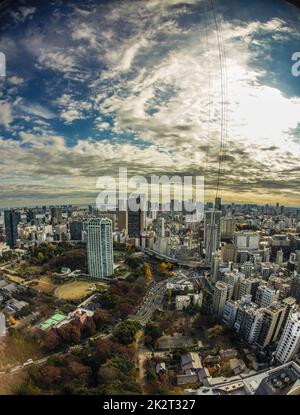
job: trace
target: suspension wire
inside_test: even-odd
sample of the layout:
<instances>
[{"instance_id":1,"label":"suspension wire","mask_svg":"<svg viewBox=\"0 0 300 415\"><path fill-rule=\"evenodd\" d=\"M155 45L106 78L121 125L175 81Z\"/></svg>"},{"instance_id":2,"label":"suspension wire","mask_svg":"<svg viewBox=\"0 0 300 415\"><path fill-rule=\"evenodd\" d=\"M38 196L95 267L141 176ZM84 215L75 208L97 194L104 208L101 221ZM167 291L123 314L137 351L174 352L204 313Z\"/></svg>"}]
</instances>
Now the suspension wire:
<instances>
[{"instance_id":1,"label":"suspension wire","mask_svg":"<svg viewBox=\"0 0 300 415\"><path fill-rule=\"evenodd\" d=\"M219 56L220 78L221 102L221 109L220 116L221 120L220 125L220 141L219 148L218 167L216 188L215 199L219 196L222 185L222 175L224 174L223 167L224 158L226 150L227 123L228 121L225 107L227 103L226 96L227 98L227 80L226 57L223 42L223 37L220 29L220 25L215 6L214 0L210 0L210 4L213 15L216 31L218 48ZM214 206L210 223L210 244L212 241L212 237L215 226L216 208L214 204ZM206 251L207 253L207 246Z\"/></svg>"}]
</instances>

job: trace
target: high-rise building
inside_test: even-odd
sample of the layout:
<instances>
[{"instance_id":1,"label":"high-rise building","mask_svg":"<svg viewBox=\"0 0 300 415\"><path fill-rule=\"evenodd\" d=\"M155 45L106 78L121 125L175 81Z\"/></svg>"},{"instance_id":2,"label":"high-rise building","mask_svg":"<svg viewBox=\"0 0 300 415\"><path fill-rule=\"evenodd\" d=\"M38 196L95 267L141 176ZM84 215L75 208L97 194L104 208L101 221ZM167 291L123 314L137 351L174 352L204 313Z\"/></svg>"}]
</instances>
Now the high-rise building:
<instances>
[{"instance_id":1,"label":"high-rise building","mask_svg":"<svg viewBox=\"0 0 300 415\"><path fill-rule=\"evenodd\" d=\"M263 286L259 286L256 293L256 297L255 302L261 307L268 307L274 302L277 300L277 294L275 290L269 287Z\"/></svg>"},{"instance_id":2,"label":"high-rise building","mask_svg":"<svg viewBox=\"0 0 300 415\"><path fill-rule=\"evenodd\" d=\"M145 223L145 215L143 210L142 209L143 205L145 204L145 200L139 196L135 198L133 195L128 201L128 234L129 238L140 238L141 233L145 230L144 221ZM135 205L140 205L140 208L137 210L133 210L131 206L132 202Z\"/></svg>"},{"instance_id":3,"label":"high-rise building","mask_svg":"<svg viewBox=\"0 0 300 415\"><path fill-rule=\"evenodd\" d=\"M237 259L237 250L235 245L234 244L222 243L221 250L221 257L223 262L226 263L232 262L235 263Z\"/></svg>"},{"instance_id":4,"label":"high-rise building","mask_svg":"<svg viewBox=\"0 0 300 415\"><path fill-rule=\"evenodd\" d=\"M293 277L291 285L290 295L296 299L297 303L300 303L300 274L298 274Z\"/></svg>"},{"instance_id":5,"label":"high-rise building","mask_svg":"<svg viewBox=\"0 0 300 415\"><path fill-rule=\"evenodd\" d=\"M280 330L284 320L285 310L285 305L278 303L280 302L276 302L268 307L261 310L262 316L261 326L256 340L256 344L262 349L268 346L268 345L277 341Z\"/></svg>"},{"instance_id":6,"label":"high-rise building","mask_svg":"<svg viewBox=\"0 0 300 415\"><path fill-rule=\"evenodd\" d=\"M51 221L52 225L60 224L62 221L62 209L57 207L52 207L51 210Z\"/></svg>"},{"instance_id":7,"label":"high-rise building","mask_svg":"<svg viewBox=\"0 0 300 415\"><path fill-rule=\"evenodd\" d=\"M283 261L283 253L282 249L281 249L277 251L276 256L276 264L280 266L282 265Z\"/></svg>"},{"instance_id":8,"label":"high-rise building","mask_svg":"<svg viewBox=\"0 0 300 415\"><path fill-rule=\"evenodd\" d=\"M223 312L223 317L222 319L223 323L229 327L233 327L235 323L238 307L238 303L230 299L226 301Z\"/></svg>"},{"instance_id":9,"label":"high-rise building","mask_svg":"<svg viewBox=\"0 0 300 415\"><path fill-rule=\"evenodd\" d=\"M292 314L291 315L288 320L282 336L278 344L276 352L276 359L282 364L286 363L293 359L297 353L299 349L300 345L300 312Z\"/></svg>"},{"instance_id":10,"label":"high-rise building","mask_svg":"<svg viewBox=\"0 0 300 415\"><path fill-rule=\"evenodd\" d=\"M124 231L127 236L128 232L128 211L120 211L116 212L116 213L118 225L118 229L120 232Z\"/></svg>"},{"instance_id":11,"label":"high-rise building","mask_svg":"<svg viewBox=\"0 0 300 415\"><path fill-rule=\"evenodd\" d=\"M236 230L236 219L233 217L229 216L225 216L221 221L221 237L224 238L233 238L235 230Z\"/></svg>"},{"instance_id":12,"label":"high-rise building","mask_svg":"<svg viewBox=\"0 0 300 415\"><path fill-rule=\"evenodd\" d=\"M83 224L83 222L75 221L74 222L70 222L69 227L71 240L80 241L82 240Z\"/></svg>"},{"instance_id":13,"label":"high-rise building","mask_svg":"<svg viewBox=\"0 0 300 415\"><path fill-rule=\"evenodd\" d=\"M215 200L215 209L221 211L222 209L221 199L220 197L216 197Z\"/></svg>"},{"instance_id":14,"label":"high-rise building","mask_svg":"<svg viewBox=\"0 0 300 415\"><path fill-rule=\"evenodd\" d=\"M114 268L113 265L113 245L112 222L109 218L93 218L88 221L86 226L87 234L87 245L88 267L89 275L95 278L99 278L112 277Z\"/></svg>"},{"instance_id":15,"label":"high-rise building","mask_svg":"<svg viewBox=\"0 0 300 415\"><path fill-rule=\"evenodd\" d=\"M228 290L228 286L226 283L218 281L215 286L214 288L213 305L213 313L220 319L223 315L224 307L227 300Z\"/></svg>"},{"instance_id":16,"label":"high-rise building","mask_svg":"<svg viewBox=\"0 0 300 415\"><path fill-rule=\"evenodd\" d=\"M16 241L18 238L18 225L20 221L20 213L13 210L8 210L4 212L4 221L6 240L7 245L11 248L14 248L16 245Z\"/></svg>"},{"instance_id":17,"label":"high-rise building","mask_svg":"<svg viewBox=\"0 0 300 415\"><path fill-rule=\"evenodd\" d=\"M157 236L160 237L165 237L165 219L162 217L161 217L157 219Z\"/></svg>"}]
</instances>

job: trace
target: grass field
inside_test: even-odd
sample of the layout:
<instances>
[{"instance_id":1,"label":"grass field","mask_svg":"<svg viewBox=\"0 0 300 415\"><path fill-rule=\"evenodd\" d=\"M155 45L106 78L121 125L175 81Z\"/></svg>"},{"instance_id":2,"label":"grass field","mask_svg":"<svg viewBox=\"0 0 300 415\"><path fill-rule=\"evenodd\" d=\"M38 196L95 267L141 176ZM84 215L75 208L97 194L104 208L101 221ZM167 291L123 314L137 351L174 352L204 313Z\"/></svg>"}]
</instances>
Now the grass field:
<instances>
[{"instance_id":1,"label":"grass field","mask_svg":"<svg viewBox=\"0 0 300 415\"><path fill-rule=\"evenodd\" d=\"M12 336L7 336L5 341L0 343L0 370L5 369L9 367L23 364L28 358L37 359L43 355L38 345L32 341L26 339L20 334Z\"/></svg>"},{"instance_id":2,"label":"grass field","mask_svg":"<svg viewBox=\"0 0 300 415\"><path fill-rule=\"evenodd\" d=\"M55 296L63 300L75 300L80 299L85 297L89 294L92 294L93 290L89 289L92 288L96 288L94 284L90 282L84 281L73 281L64 284L57 287L55 291Z\"/></svg>"},{"instance_id":3,"label":"grass field","mask_svg":"<svg viewBox=\"0 0 300 415\"><path fill-rule=\"evenodd\" d=\"M44 276L40 277L42 278L31 280L36 284L32 287L37 290L38 290L47 294L54 294L56 287L56 285L52 282L50 277L46 275Z\"/></svg>"}]
</instances>

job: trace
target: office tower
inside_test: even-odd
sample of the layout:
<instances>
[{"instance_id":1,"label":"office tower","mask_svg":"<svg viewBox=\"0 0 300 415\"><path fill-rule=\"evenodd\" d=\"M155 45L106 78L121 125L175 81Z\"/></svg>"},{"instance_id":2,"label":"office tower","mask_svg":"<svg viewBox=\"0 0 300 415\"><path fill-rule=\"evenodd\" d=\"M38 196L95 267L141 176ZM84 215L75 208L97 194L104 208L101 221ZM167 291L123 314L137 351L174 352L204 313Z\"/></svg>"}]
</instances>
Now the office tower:
<instances>
[{"instance_id":1,"label":"office tower","mask_svg":"<svg viewBox=\"0 0 300 415\"><path fill-rule=\"evenodd\" d=\"M69 227L71 240L80 241L82 240L83 224L84 223L77 221L73 221L75 222L70 222Z\"/></svg>"},{"instance_id":2,"label":"office tower","mask_svg":"<svg viewBox=\"0 0 300 415\"><path fill-rule=\"evenodd\" d=\"M93 218L88 221L86 226L87 234L87 247L88 265L89 275L95 278L103 278L113 276L113 248L112 225L112 221L107 218Z\"/></svg>"},{"instance_id":3,"label":"office tower","mask_svg":"<svg viewBox=\"0 0 300 415\"><path fill-rule=\"evenodd\" d=\"M231 262L236 263L237 257L237 250L235 245L226 243L223 243L221 247L221 256L222 260L224 263L228 263Z\"/></svg>"},{"instance_id":4,"label":"office tower","mask_svg":"<svg viewBox=\"0 0 300 415\"><path fill-rule=\"evenodd\" d=\"M228 290L228 286L226 283L218 281L215 286L214 290L213 303L213 313L220 319L223 315L224 307L227 300Z\"/></svg>"},{"instance_id":5,"label":"office tower","mask_svg":"<svg viewBox=\"0 0 300 415\"><path fill-rule=\"evenodd\" d=\"M236 219L233 217L227 216L221 219L221 237L224 238L233 238L236 228Z\"/></svg>"},{"instance_id":6,"label":"office tower","mask_svg":"<svg viewBox=\"0 0 300 415\"><path fill-rule=\"evenodd\" d=\"M140 209L145 206L142 206L145 202L146 201L139 196L137 198L133 197L129 198L128 203L128 234L129 238L139 238L141 233L145 230L144 221L145 223L145 215L144 210ZM136 205L140 204L141 208L137 210L138 211L132 210L131 205L134 201Z\"/></svg>"},{"instance_id":7,"label":"office tower","mask_svg":"<svg viewBox=\"0 0 300 415\"><path fill-rule=\"evenodd\" d=\"M212 283L216 283L218 281L219 273L219 268L221 261L220 257L218 253L214 253L212 256L212 262L210 279Z\"/></svg>"},{"instance_id":8,"label":"office tower","mask_svg":"<svg viewBox=\"0 0 300 415\"><path fill-rule=\"evenodd\" d=\"M51 210L51 221L52 225L59 224L61 223L62 219L62 209L57 207L52 207Z\"/></svg>"},{"instance_id":9,"label":"office tower","mask_svg":"<svg viewBox=\"0 0 300 415\"><path fill-rule=\"evenodd\" d=\"M277 341L279 332L284 319L285 311L285 305L278 303L280 302L276 302L268 307L261 310L262 314L262 318L260 330L257 337L256 344L262 349L268 346L268 345Z\"/></svg>"},{"instance_id":10,"label":"office tower","mask_svg":"<svg viewBox=\"0 0 300 415\"><path fill-rule=\"evenodd\" d=\"M160 237L165 237L165 219L162 217L157 219L157 236Z\"/></svg>"},{"instance_id":11,"label":"office tower","mask_svg":"<svg viewBox=\"0 0 300 415\"><path fill-rule=\"evenodd\" d=\"M220 197L216 197L215 200L215 209L219 211L220 211L222 210L221 199Z\"/></svg>"},{"instance_id":12,"label":"office tower","mask_svg":"<svg viewBox=\"0 0 300 415\"><path fill-rule=\"evenodd\" d=\"M6 240L7 245L11 248L14 248L16 245L16 241L18 238L18 225L20 221L20 213L12 210L8 210L4 212L4 221Z\"/></svg>"},{"instance_id":13,"label":"office tower","mask_svg":"<svg viewBox=\"0 0 300 415\"><path fill-rule=\"evenodd\" d=\"M300 312L291 314L288 320L282 336L279 342L277 347L275 356L278 361L282 364L284 364L292 360L297 353L299 349L300 345Z\"/></svg>"},{"instance_id":14,"label":"office tower","mask_svg":"<svg viewBox=\"0 0 300 415\"><path fill-rule=\"evenodd\" d=\"M116 213L118 225L118 230L121 232L125 232L126 236L128 233L128 211L120 211L116 212Z\"/></svg>"},{"instance_id":15,"label":"office tower","mask_svg":"<svg viewBox=\"0 0 300 415\"><path fill-rule=\"evenodd\" d=\"M255 302L261 307L268 307L274 302L277 300L277 295L276 291L271 288L264 286L259 286L257 290L256 295Z\"/></svg>"}]
</instances>

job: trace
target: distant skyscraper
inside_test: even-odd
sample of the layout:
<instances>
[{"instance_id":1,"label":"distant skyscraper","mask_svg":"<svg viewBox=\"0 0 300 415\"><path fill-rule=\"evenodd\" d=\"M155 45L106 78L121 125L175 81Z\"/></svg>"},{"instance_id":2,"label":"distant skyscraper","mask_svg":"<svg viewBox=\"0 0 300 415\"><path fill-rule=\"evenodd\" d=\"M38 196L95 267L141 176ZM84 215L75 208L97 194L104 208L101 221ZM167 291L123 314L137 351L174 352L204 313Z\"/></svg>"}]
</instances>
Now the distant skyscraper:
<instances>
[{"instance_id":1,"label":"distant skyscraper","mask_svg":"<svg viewBox=\"0 0 300 415\"><path fill-rule=\"evenodd\" d=\"M18 237L18 231L17 227L20 221L20 214L17 212L12 210L8 210L4 212L4 221L6 238L6 242L9 247L12 248L16 246L16 241Z\"/></svg>"},{"instance_id":2,"label":"distant skyscraper","mask_svg":"<svg viewBox=\"0 0 300 415\"><path fill-rule=\"evenodd\" d=\"M133 211L129 205L128 210L128 236L131 238L139 238L142 231L143 232L144 230L144 218L145 216L142 210L140 209L137 211ZM140 197L136 197L136 204L143 203L143 202Z\"/></svg>"},{"instance_id":3,"label":"distant skyscraper","mask_svg":"<svg viewBox=\"0 0 300 415\"><path fill-rule=\"evenodd\" d=\"M299 350L300 344L300 313L293 313L289 318L282 336L278 344L276 352L276 358L282 365L293 359Z\"/></svg>"},{"instance_id":4,"label":"distant skyscraper","mask_svg":"<svg viewBox=\"0 0 300 415\"><path fill-rule=\"evenodd\" d=\"M107 218L93 218L88 221L86 226L87 234L87 244L88 266L89 274L95 278L101 278L113 276L113 246L112 225L112 221Z\"/></svg>"},{"instance_id":5,"label":"distant skyscraper","mask_svg":"<svg viewBox=\"0 0 300 415\"><path fill-rule=\"evenodd\" d=\"M126 211L119 211L116 213L118 225L118 229L120 232L124 231L127 236L128 232L128 212Z\"/></svg>"},{"instance_id":6,"label":"distant skyscraper","mask_svg":"<svg viewBox=\"0 0 300 415\"><path fill-rule=\"evenodd\" d=\"M52 225L58 224L61 223L62 219L62 209L57 207L52 207L51 210L51 221Z\"/></svg>"},{"instance_id":7,"label":"distant skyscraper","mask_svg":"<svg viewBox=\"0 0 300 415\"><path fill-rule=\"evenodd\" d=\"M69 225L70 231L71 240L74 240L81 241L82 239L83 223L81 222L75 221L70 223Z\"/></svg>"},{"instance_id":8,"label":"distant skyscraper","mask_svg":"<svg viewBox=\"0 0 300 415\"><path fill-rule=\"evenodd\" d=\"M222 209L221 203L221 199L220 197L216 197L215 200L215 209L221 211Z\"/></svg>"}]
</instances>

